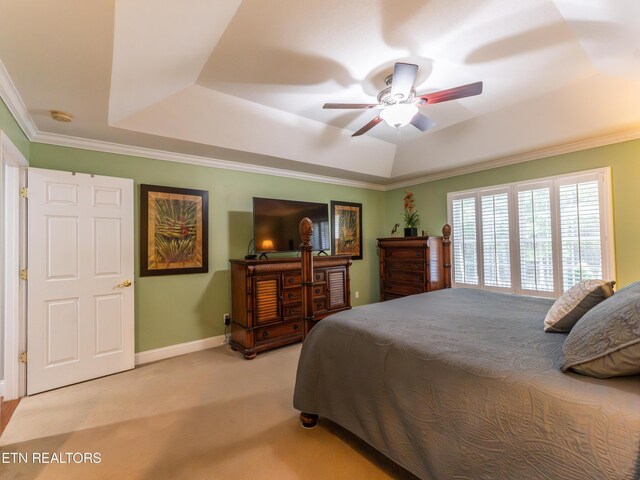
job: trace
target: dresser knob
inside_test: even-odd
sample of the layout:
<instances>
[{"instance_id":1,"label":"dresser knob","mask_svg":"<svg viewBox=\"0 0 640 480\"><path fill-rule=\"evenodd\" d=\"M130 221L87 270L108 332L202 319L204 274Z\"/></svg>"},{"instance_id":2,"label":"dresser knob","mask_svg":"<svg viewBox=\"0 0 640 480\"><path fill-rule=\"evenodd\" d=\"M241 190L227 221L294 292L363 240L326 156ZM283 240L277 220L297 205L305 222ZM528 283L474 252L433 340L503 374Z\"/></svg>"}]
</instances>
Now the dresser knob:
<instances>
[{"instance_id":1,"label":"dresser knob","mask_svg":"<svg viewBox=\"0 0 640 480\"><path fill-rule=\"evenodd\" d=\"M420 257L420 252L416 252L416 257Z\"/></svg>"},{"instance_id":2,"label":"dresser knob","mask_svg":"<svg viewBox=\"0 0 640 480\"><path fill-rule=\"evenodd\" d=\"M264 331L262 335L263 338L267 338L269 336L269 332L268 331Z\"/></svg>"},{"instance_id":3,"label":"dresser knob","mask_svg":"<svg viewBox=\"0 0 640 480\"><path fill-rule=\"evenodd\" d=\"M315 306L319 309L323 306L321 305L323 304L319 303Z\"/></svg>"},{"instance_id":4,"label":"dresser knob","mask_svg":"<svg viewBox=\"0 0 640 480\"><path fill-rule=\"evenodd\" d=\"M319 294L321 290L319 289L321 288L317 288L315 291L316 294Z\"/></svg>"},{"instance_id":5,"label":"dresser knob","mask_svg":"<svg viewBox=\"0 0 640 480\"><path fill-rule=\"evenodd\" d=\"M293 283L294 280L293 277L289 277L288 281L290 284Z\"/></svg>"},{"instance_id":6,"label":"dresser knob","mask_svg":"<svg viewBox=\"0 0 640 480\"><path fill-rule=\"evenodd\" d=\"M289 294L288 292L288 297L289 299L293 298L294 294L290 292Z\"/></svg>"},{"instance_id":7,"label":"dresser knob","mask_svg":"<svg viewBox=\"0 0 640 480\"><path fill-rule=\"evenodd\" d=\"M299 325L298 324L294 324L293 326L293 330L296 331L299 329Z\"/></svg>"},{"instance_id":8,"label":"dresser knob","mask_svg":"<svg viewBox=\"0 0 640 480\"><path fill-rule=\"evenodd\" d=\"M317 279L315 280L320 280L321 277L320 274L316 274L315 278Z\"/></svg>"}]
</instances>

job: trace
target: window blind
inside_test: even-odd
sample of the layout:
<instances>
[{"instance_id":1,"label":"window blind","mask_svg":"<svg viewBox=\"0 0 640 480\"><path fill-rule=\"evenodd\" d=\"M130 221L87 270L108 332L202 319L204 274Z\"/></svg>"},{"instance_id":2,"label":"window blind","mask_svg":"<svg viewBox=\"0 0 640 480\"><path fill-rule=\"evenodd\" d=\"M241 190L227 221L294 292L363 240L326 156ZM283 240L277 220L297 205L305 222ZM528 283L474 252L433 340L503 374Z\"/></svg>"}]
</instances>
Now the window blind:
<instances>
[{"instance_id":1,"label":"window blind","mask_svg":"<svg viewBox=\"0 0 640 480\"><path fill-rule=\"evenodd\" d=\"M552 245L553 239L551 209L551 195L550 188L541 188L518 191L518 215L519 239L521 288L525 290L548 292L553 292L555 288L553 266L553 250Z\"/></svg>"},{"instance_id":2,"label":"window blind","mask_svg":"<svg viewBox=\"0 0 640 480\"><path fill-rule=\"evenodd\" d=\"M585 172L448 194L449 220L452 226L453 284L476 285L482 288L496 288L516 293L557 296L582 280L595 278L614 279L612 241L611 209L608 168Z\"/></svg>"},{"instance_id":3,"label":"window blind","mask_svg":"<svg viewBox=\"0 0 640 480\"><path fill-rule=\"evenodd\" d=\"M510 288L511 284L510 234L509 213L509 199L507 191L498 194L484 195L481 198L482 222L483 261L484 273L484 284L488 286Z\"/></svg>"},{"instance_id":4,"label":"window blind","mask_svg":"<svg viewBox=\"0 0 640 480\"><path fill-rule=\"evenodd\" d=\"M453 200L452 208L453 220L454 277L456 282L473 285L478 285L477 241L476 218L476 201L475 197L468 197Z\"/></svg>"},{"instance_id":5,"label":"window blind","mask_svg":"<svg viewBox=\"0 0 640 480\"><path fill-rule=\"evenodd\" d=\"M561 246L563 270L563 286L565 291L573 285L585 279L603 278L602 261L602 251L600 221L600 197L597 180L584 182L560 185L559 191Z\"/></svg>"}]
</instances>

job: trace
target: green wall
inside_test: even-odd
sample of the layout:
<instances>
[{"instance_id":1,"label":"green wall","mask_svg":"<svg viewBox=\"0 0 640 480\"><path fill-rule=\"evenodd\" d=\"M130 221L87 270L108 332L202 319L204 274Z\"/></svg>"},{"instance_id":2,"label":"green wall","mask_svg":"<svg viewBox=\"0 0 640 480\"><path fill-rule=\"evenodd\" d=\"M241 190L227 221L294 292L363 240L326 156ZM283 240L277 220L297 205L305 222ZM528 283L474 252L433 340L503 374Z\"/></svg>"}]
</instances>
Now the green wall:
<instances>
[{"instance_id":1,"label":"green wall","mask_svg":"<svg viewBox=\"0 0 640 480\"><path fill-rule=\"evenodd\" d=\"M363 203L363 220L364 258L353 262L351 273L351 299L354 306L378 301L378 259L376 251L376 238L386 230L378 221L384 217L384 192L265 175L248 173L70 148L33 143L30 148L30 166L35 167L131 178L135 180L136 270L136 352L223 334L224 329L222 314L230 311L230 281L229 258L243 258L252 235L252 197L257 196L323 202L336 200ZM209 190L209 273L139 278L138 260L139 184L152 184ZM360 294L359 299L354 298L356 290Z\"/></svg>"},{"instance_id":2,"label":"green wall","mask_svg":"<svg viewBox=\"0 0 640 480\"><path fill-rule=\"evenodd\" d=\"M408 187L415 195L417 209L422 219L421 228L437 236L447 221L447 193L451 192L550 176L602 167L611 167L612 177L615 241L617 279L619 288L640 279L640 255L638 245L640 237L640 139L546 158L420 184ZM396 221L402 224L401 217L405 188L385 192L386 210L386 227L390 228Z\"/></svg>"},{"instance_id":3,"label":"green wall","mask_svg":"<svg viewBox=\"0 0 640 480\"><path fill-rule=\"evenodd\" d=\"M27 159L29 158L29 141L27 137L21 129L2 99L0 99L0 130L3 131Z\"/></svg>"}]
</instances>

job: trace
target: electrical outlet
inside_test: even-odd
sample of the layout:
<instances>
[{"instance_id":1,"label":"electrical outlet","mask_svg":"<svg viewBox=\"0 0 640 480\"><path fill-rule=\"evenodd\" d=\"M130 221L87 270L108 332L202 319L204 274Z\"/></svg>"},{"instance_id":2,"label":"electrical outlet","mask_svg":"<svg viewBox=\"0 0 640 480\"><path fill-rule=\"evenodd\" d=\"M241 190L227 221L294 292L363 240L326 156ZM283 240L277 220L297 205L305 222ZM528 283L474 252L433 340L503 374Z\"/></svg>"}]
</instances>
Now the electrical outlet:
<instances>
[{"instance_id":1,"label":"electrical outlet","mask_svg":"<svg viewBox=\"0 0 640 480\"><path fill-rule=\"evenodd\" d=\"M229 313L224 313L223 316L224 325L227 326L229 326L231 322L230 315Z\"/></svg>"},{"instance_id":2,"label":"electrical outlet","mask_svg":"<svg viewBox=\"0 0 640 480\"><path fill-rule=\"evenodd\" d=\"M358 299L359 297L359 291L355 291L355 298Z\"/></svg>"}]
</instances>

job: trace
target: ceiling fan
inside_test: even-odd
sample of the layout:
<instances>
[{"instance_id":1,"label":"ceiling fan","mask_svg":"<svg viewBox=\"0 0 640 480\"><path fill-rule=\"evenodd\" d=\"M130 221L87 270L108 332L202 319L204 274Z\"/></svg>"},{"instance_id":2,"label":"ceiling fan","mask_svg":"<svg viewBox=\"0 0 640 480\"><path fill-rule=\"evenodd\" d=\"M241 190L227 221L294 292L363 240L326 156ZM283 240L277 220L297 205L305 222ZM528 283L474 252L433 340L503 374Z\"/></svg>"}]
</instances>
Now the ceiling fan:
<instances>
[{"instance_id":1,"label":"ceiling fan","mask_svg":"<svg viewBox=\"0 0 640 480\"><path fill-rule=\"evenodd\" d=\"M385 79L387 86L377 96L378 104L362 104L326 103L322 108L327 109L381 109L380 114L373 119L352 135L352 137L359 136L366 132L384 120L391 126L398 128L410 123L421 131L425 131L434 126L436 122L420 113L418 107L428 104L438 103L476 95L482 93L483 83L478 82L440 91L421 95L417 95L413 86L416 76L418 65L398 62L394 66L394 72Z\"/></svg>"}]
</instances>

